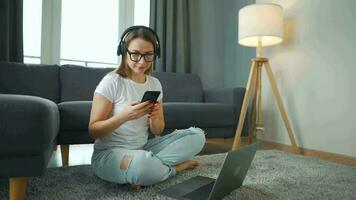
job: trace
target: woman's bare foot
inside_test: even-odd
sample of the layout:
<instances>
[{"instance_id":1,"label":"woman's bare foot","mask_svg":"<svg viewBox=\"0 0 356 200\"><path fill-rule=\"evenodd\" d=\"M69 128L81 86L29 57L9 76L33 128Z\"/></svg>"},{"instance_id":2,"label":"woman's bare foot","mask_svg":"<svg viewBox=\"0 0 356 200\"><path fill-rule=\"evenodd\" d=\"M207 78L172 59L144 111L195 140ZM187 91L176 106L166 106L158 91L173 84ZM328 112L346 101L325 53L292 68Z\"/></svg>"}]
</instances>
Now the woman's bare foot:
<instances>
[{"instance_id":1,"label":"woman's bare foot","mask_svg":"<svg viewBox=\"0 0 356 200\"><path fill-rule=\"evenodd\" d=\"M196 168L199 164L196 160L188 160L184 162L174 166L174 167L176 171L177 172L181 172L185 170L192 169ZM133 190L137 191L141 189L141 185L131 184L129 184L130 188Z\"/></svg>"},{"instance_id":2,"label":"woman's bare foot","mask_svg":"<svg viewBox=\"0 0 356 200\"><path fill-rule=\"evenodd\" d=\"M129 185L131 189L137 191L141 189L141 185L131 184Z\"/></svg>"},{"instance_id":3,"label":"woman's bare foot","mask_svg":"<svg viewBox=\"0 0 356 200\"><path fill-rule=\"evenodd\" d=\"M185 170L192 169L196 168L199 164L196 160L188 160L184 162L174 166L174 167L176 171L176 172L180 172Z\"/></svg>"}]
</instances>

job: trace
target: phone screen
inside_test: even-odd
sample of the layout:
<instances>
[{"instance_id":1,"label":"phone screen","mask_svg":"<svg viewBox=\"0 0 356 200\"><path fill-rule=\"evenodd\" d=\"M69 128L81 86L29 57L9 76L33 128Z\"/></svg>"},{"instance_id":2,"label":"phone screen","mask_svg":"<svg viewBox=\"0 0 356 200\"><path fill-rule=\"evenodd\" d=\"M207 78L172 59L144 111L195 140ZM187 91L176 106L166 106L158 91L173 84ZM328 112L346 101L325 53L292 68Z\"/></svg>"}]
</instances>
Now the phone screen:
<instances>
[{"instance_id":1,"label":"phone screen","mask_svg":"<svg viewBox=\"0 0 356 200\"><path fill-rule=\"evenodd\" d=\"M160 94L160 91L146 91L144 94L142 99L141 102L144 102L149 100L152 101L157 101L158 98Z\"/></svg>"}]
</instances>

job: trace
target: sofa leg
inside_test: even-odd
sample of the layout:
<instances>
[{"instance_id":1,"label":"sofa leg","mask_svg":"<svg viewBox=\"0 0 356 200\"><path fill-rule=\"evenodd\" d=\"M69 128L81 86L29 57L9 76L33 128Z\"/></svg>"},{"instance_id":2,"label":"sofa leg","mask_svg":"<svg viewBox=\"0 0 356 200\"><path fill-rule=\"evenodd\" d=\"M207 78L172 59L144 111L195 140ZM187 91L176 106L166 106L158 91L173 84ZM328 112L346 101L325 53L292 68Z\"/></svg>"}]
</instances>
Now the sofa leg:
<instances>
[{"instance_id":1,"label":"sofa leg","mask_svg":"<svg viewBox=\"0 0 356 200\"><path fill-rule=\"evenodd\" d=\"M9 179L9 200L25 200L26 198L27 186L28 178L26 177L13 177Z\"/></svg>"},{"instance_id":2,"label":"sofa leg","mask_svg":"<svg viewBox=\"0 0 356 200\"><path fill-rule=\"evenodd\" d=\"M69 156L69 145L61 145L61 151L62 165L64 166L68 166Z\"/></svg>"}]
</instances>

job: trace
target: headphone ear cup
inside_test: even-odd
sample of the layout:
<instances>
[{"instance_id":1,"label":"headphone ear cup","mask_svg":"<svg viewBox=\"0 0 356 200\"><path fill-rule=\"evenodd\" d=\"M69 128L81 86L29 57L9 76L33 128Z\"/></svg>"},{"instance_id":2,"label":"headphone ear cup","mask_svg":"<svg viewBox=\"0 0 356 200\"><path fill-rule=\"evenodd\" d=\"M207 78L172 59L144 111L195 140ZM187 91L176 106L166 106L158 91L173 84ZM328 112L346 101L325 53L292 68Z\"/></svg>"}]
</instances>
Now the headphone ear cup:
<instances>
[{"instance_id":1,"label":"headphone ear cup","mask_svg":"<svg viewBox=\"0 0 356 200\"><path fill-rule=\"evenodd\" d=\"M120 52L121 50L121 56L125 56L124 55L126 52L126 46L125 42L122 42L120 48L121 46Z\"/></svg>"},{"instance_id":2,"label":"headphone ear cup","mask_svg":"<svg viewBox=\"0 0 356 200\"><path fill-rule=\"evenodd\" d=\"M157 56L159 59L160 57L160 48L159 44L156 48Z\"/></svg>"},{"instance_id":3,"label":"headphone ear cup","mask_svg":"<svg viewBox=\"0 0 356 200\"><path fill-rule=\"evenodd\" d=\"M120 55L123 56L124 52L125 54L126 48L125 46L126 46L124 42L122 41L121 41L118 46L117 51L117 55L120 56Z\"/></svg>"},{"instance_id":4,"label":"headphone ear cup","mask_svg":"<svg viewBox=\"0 0 356 200\"><path fill-rule=\"evenodd\" d=\"M121 44L120 42L117 48L117 56L120 56L121 54Z\"/></svg>"}]
</instances>

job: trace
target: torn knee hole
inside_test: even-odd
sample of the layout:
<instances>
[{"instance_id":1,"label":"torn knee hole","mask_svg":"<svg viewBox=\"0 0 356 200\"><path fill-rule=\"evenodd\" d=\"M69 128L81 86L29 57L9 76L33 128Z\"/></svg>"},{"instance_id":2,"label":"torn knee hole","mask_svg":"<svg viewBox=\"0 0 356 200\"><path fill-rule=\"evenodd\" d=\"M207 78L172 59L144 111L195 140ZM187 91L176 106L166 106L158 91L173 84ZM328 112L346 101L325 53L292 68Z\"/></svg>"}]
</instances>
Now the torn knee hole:
<instances>
[{"instance_id":1,"label":"torn knee hole","mask_svg":"<svg viewBox=\"0 0 356 200\"><path fill-rule=\"evenodd\" d=\"M130 162L132 160L132 156L130 155L125 155L121 161L120 165L120 169L123 170L127 170Z\"/></svg>"}]
</instances>

